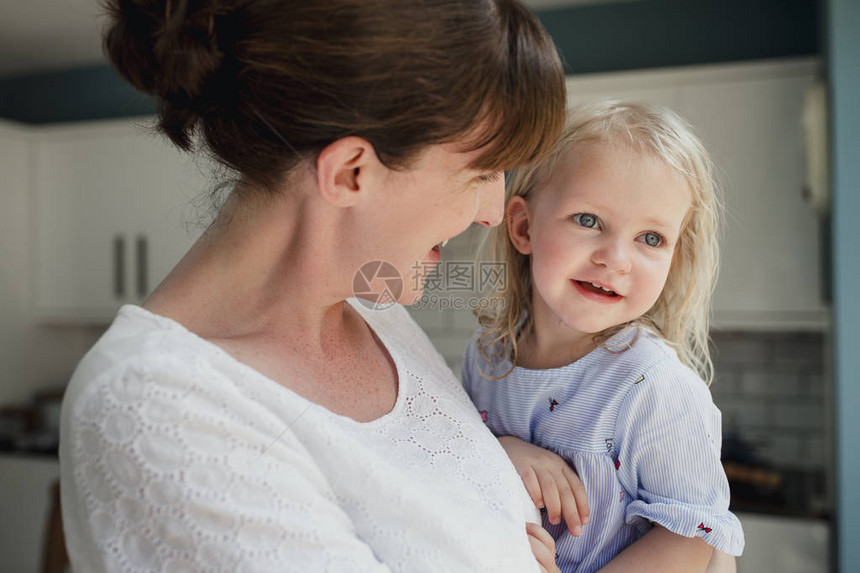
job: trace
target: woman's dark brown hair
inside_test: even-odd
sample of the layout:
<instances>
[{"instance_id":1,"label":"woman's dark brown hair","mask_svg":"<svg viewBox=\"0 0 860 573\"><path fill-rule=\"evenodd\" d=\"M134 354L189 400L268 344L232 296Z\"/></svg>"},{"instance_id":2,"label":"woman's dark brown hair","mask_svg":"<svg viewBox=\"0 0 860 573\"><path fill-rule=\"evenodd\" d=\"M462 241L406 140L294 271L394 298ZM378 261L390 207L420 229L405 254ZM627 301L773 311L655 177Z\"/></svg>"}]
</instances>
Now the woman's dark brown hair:
<instances>
[{"instance_id":1,"label":"woman's dark brown hair","mask_svg":"<svg viewBox=\"0 0 860 573\"><path fill-rule=\"evenodd\" d=\"M392 167L403 167L425 146L469 137L470 149L486 148L473 165L474 169L499 170L532 160L550 150L563 124L565 94L562 68L553 44L534 16L515 0L165 0L105 0L110 19L104 38L104 49L116 68L137 88L159 99L159 129L183 150L192 150L199 134L220 162L239 172L245 181L273 190L291 168L339 138L354 135L368 139L383 162Z\"/></svg>"}]
</instances>

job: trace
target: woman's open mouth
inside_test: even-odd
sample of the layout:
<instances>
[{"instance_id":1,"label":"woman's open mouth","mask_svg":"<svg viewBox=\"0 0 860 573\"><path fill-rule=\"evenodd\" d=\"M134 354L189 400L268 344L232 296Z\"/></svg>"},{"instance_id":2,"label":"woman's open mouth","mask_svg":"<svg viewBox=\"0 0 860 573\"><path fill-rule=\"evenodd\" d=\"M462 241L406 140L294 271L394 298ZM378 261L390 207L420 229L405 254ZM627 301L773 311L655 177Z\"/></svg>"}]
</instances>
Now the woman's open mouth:
<instances>
[{"instance_id":1,"label":"woman's open mouth","mask_svg":"<svg viewBox=\"0 0 860 573\"><path fill-rule=\"evenodd\" d=\"M445 246L448 242L448 238L443 241L433 246L429 252L429 259L433 262L439 263L441 257L441 248Z\"/></svg>"},{"instance_id":2,"label":"woman's open mouth","mask_svg":"<svg viewBox=\"0 0 860 573\"><path fill-rule=\"evenodd\" d=\"M446 239L440 243L438 243L432 247L431 251L434 253L442 255L441 254L441 248L445 246L448 243L449 239Z\"/></svg>"}]
</instances>

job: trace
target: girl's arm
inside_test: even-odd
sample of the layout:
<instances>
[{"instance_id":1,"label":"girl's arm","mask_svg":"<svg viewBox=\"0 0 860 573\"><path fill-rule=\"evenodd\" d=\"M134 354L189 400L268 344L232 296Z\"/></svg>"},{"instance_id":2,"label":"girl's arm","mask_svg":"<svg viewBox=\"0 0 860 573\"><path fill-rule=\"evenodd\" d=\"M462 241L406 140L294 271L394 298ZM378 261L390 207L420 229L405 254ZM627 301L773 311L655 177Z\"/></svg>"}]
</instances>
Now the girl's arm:
<instances>
[{"instance_id":1,"label":"girl's arm","mask_svg":"<svg viewBox=\"0 0 860 573\"><path fill-rule=\"evenodd\" d=\"M556 524L563 516L572 535L581 535L580 521L585 526L590 519L586 493L581 482L573 470L561 457L552 452L512 436L503 436L498 439L514 464L533 500L538 508L547 507L549 521ZM685 573L736 573L735 557L715 550L700 538L688 538L673 533L656 524L652 530L617 556L600 571L604 573L670 573L674 571ZM538 555L533 542L533 552Z\"/></svg>"},{"instance_id":2,"label":"girl's arm","mask_svg":"<svg viewBox=\"0 0 860 573\"><path fill-rule=\"evenodd\" d=\"M714 549L700 538L688 538L677 535L656 524L652 530L617 556L599 572L604 573L622 573L634 571L644 573L670 573L674 572L683 573L702 571L706 573L736 573L736 562L735 557Z\"/></svg>"},{"instance_id":3,"label":"girl's arm","mask_svg":"<svg viewBox=\"0 0 860 573\"><path fill-rule=\"evenodd\" d=\"M736 558L733 556L718 550L714 550L710 561L706 573L737 573Z\"/></svg>"},{"instance_id":4,"label":"girl's arm","mask_svg":"<svg viewBox=\"0 0 860 573\"><path fill-rule=\"evenodd\" d=\"M728 573L729 570L718 568L713 570L708 564L714 549L699 537L690 538L677 535L656 524L653 529L618 555L599 572L604 573L623 573L635 571L639 573L680 573L703 572Z\"/></svg>"}]
</instances>

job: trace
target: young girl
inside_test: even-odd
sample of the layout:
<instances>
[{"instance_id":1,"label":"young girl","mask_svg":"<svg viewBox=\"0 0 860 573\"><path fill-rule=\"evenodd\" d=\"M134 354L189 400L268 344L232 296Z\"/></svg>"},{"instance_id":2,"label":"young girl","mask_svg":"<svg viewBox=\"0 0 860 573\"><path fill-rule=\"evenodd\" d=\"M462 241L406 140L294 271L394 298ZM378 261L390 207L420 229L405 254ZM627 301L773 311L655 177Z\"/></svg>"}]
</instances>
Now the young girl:
<instances>
[{"instance_id":1,"label":"young girl","mask_svg":"<svg viewBox=\"0 0 860 573\"><path fill-rule=\"evenodd\" d=\"M653 570L704 570L710 555L740 555L744 542L740 522L729 510L729 487L720 462L720 413L712 403L707 386L713 375L708 349L709 300L716 277L720 212L709 155L684 122L671 112L630 103L604 102L573 109L559 146L545 161L516 170L509 179L506 221L494 235L497 257L508 264L504 309L478 314L482 329L466 350L463 383L490 429L500 437L538 507L545 507L544 524L556 540L559 566L564 573L597 571L619 555L604 571L641 559L664 560L666 569L652 565ZM577 471L587 493L592 523L581 529L566 473L520 439L554 452ZM560 510L568 524L560 524Z\"/></svg>"}]
</instances>

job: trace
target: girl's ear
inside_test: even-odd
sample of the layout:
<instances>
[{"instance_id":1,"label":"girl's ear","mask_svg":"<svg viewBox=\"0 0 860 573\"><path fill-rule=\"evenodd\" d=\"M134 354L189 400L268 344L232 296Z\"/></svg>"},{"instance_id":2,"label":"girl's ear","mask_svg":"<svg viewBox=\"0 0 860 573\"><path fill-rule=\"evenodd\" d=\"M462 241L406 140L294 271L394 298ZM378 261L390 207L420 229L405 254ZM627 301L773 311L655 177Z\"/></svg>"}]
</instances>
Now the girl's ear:
<instances>
[{"instance_id":1,"label":"girl's ear","mask_svg":"<svg viewBox=\"0 0 860 573\"><path fill-rule=\"evenodd\" d=\"M372 173L377 174L380 163L371 144L365 139L353 135L336 140L321 150L316 161L316 177L317 189L323 199L335 207L353 207L363 199L364 191L369 187L368 183Z\"/></svg>"},{"instance_id":2,"label":"girl's ear","mask_svg":"<svg viewBox=\"0 0 860 573\"><path fill-rule=\"evenodd\" d=\"M527 201L523 197L515 196L510 199L506 208L506 221L508 233L511 241L516 250L522 254L527 255L532 254L532 249L530 237L530 219L531 217Z\"/></svg>"}]
</instances>

